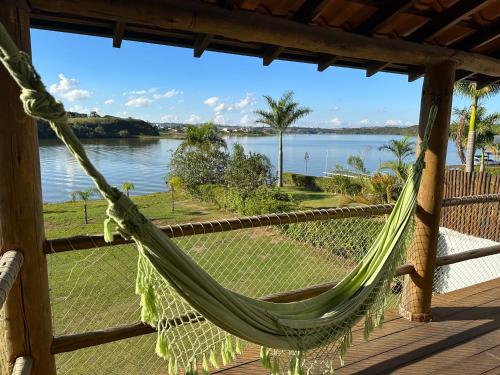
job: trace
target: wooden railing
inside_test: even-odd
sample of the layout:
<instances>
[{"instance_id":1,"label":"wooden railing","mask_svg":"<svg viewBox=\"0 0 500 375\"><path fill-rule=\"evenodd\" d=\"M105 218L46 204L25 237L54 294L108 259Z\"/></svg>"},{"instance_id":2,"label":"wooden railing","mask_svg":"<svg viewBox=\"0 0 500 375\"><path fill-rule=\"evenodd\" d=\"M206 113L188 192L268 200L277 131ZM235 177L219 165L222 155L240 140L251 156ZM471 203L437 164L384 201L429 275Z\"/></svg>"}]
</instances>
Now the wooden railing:
<instances>
[{"instance_id":1,"label":"wooden railing","mask_svg":"<svg viewBox=\"0 0 500 375\"><path fill-rule=\"evenodd\" d=\"M23 260L23 256L21 252L17 251L6 251L0 258L0 308L2 308L5 302L15 280L21 268Z\"/></svg>"},{"instance_id":2,"label":"wooden railing","mask_svg":"<svg viewBox=\"0 0 500 375\"><path fill-rule=\"evenodd\" d=\"M224 220L218 220L196 223L182 224L162 227L163 231L170 237L178 237L220 232L274 225L286 224L312 221L383 215L392 211L393 205L373 205L359 207L337 208L246 217ZM94 331L59 336L54 338L52 346L52 353L56 354L94 346L156 332L155 328L140 322ZM52 240L47 242L46 247L47 254L127 243L131 242L123 239L116 234L111 244L105 243L103 236L75 237ZM336 283L326 283L298 290L289 291L262 297L262 300L277 302L288 302L301 300L321 294L333 287ZM500 254L500 245L472 250L453 255L438 257L435 262L437 267L496 254ZM466 205L496 202L500 202L500 194L491 194L468 197L448 198L443 203L444 207L456 207ZM193 314L175 317L164 323L172 327L184 324L203 321L203 317ZM405 264L396 269L395 276L410 275L415 272L414 266L410 264Z\"/></svg>"}]
</instances>

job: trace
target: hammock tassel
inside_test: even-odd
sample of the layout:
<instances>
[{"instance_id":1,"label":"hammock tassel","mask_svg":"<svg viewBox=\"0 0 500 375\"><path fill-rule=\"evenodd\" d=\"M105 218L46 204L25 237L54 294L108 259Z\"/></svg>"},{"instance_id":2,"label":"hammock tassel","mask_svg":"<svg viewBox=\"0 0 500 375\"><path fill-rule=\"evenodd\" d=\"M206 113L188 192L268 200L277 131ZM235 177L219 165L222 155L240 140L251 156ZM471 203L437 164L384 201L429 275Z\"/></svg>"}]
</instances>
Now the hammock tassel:
<instances>
[{"instance_id":1,"label":"hammock tassel","mask_svg":"<svg viewBox=\"0 0 500 375\"><path fill-rule=\"evenodd\" d=\"M206 354L203 354L202 367L202 375L209 375L210 373L210 372L207 359L206 356Z\"/></svg>"},{"instance_id":2,"label":"hammock tassel","mask_svg":"<svg viewBox=\"0 0 500 375\"><path fill-rule=\"evenodd\" d=\"M219 369L220 367L217 361L217 358L216 353L214 348L211 348L210 350L210 354L209 359L210 363L214 368Z\"/></svg>"},{"instance_id":3,"label":"hammock tassel","mask_svg":"<svg viewBox=\"0 0 500 375\"><path fill-rule=\"evenodd\" d=\"M105 242L109 243L113 241L113 227L112 229L113 223L113 219L112 219L108 217L104 222L104 238Z\"/></svg>"}]
</instances>

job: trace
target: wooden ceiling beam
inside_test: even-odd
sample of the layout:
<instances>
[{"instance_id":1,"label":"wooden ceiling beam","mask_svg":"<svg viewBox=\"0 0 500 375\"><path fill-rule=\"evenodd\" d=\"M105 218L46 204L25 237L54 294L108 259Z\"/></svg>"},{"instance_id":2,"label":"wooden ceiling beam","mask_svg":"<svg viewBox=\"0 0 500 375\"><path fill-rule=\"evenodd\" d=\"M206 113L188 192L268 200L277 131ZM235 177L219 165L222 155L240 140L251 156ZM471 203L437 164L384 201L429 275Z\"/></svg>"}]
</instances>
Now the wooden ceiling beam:
<instances>
[{"instance_id":1,"label":"wooden ceiling beam","mask_svg":"<svg viewBox=\"0 0 500 375\"><path fill-rule=\"evenodd\" d=\"M495 85L499 83L500 82L500 78L496 77L490 77L490 78L478 80L476 86L477 90L480 90L488 86Z\"/></svg>"},{"instance_id":2,"label":"wooden ceiling beam","mask_svg":"<svg viewBox=\"0 0 500 375\"><path fill-rule=\"evenodd\" d=\"M404 12L415 4L418 0L393 0L388 4L380 7L373 15L360 25L354 30L356 33L367 34L369 35L375 33L379 29L390 22L396 17L400 14Z\"/></svg>"},{"instance_id":3,"label":"wooden ceiling beam","mask_svg":"<svg viewBox=\"0 0 500 375\"><path fill-rule=\"evenodd\" d=\"M125 23L123 22L116 22L113 31L113 44L112 44L114 48L120 48L124 35L125 27Z\"/></svg>"},{"instance_id":4,"label":"wooden ceiling beam","mask_svg":"<svg viewBox=\"0 0 500 375\"><path fill-rule=\"evenodd\" d=\"M381 71L391 64L391 62L378 62L368 66L366 70L366 77L370 77Z\"/></svg>"},{"instance_id":5,"label":"wooden ceiling beam","mask_svg":"<svg viewBox=\"0 0 500 375\"><path fill-rule=\"evenodd\" d=\"M376 38L325 27L315 27L290 20L251 12L231 11L215 5L192 0L177 1L173 0L144 0L139 3L134 0L122 0L118 2L95 0L30 0L32 12L53 13L63 18L71 16L86 17L93 19L119 21L149 27L193 33L213 34L224 38L237 40L243 43L280 46L315 53L323 53L357 59L380 61L390 61L396 64L419 66L427 66L450 60L457 64L457 69L472 71L495 77L500 75L500 60L485 55L390 38Z\"/></svg>"},{"instance_id":6,"label":"wooden ceiling beam","mask_svg":"<svg viewBox=\"0 0 500 375\"><path fill-rule=\"evenodd\" d=\"M280 54L284 49L284 47L278 46L265 46L263 50L263 65L265 66L269 66Z\"/></svg>"},{"instance_id":7,"label":"wooden ceiling beam","mask_svg":"<svg viewBox=\"0 0 500 375\"><path fill-rule=\"evenodd\" d=\"M450 28L458 23L465 18L478 11L493 1L491 0L461 0L441 13L437 13L430 21L424 24L409 36L407 39L412 41L421 42L427 41L434 38L440 33Z\"/></svg>"},{"instance_id":8,"label":"wooden ceiling beam","mask_svg":"<svg viewBox=\"0 0 500 375\"><path fill-rule=\"evenodd\" d=\"M412 68L408 68L408 82L413 82L423 76L425 72L425 68L423 67L410 67Z\"/></svg>"},{"instance_id":9,"label":"wooden ceiling beam","mask_svg":"<svg viewBox=\"0 0 500 375\"><path fill-rule=\"evenodd\" d=\"M324 54L320 54L318 61L317 71L322 72L332 65L337 61L338 57L338 56Z\"/></svg>"},{"instance_id":10,"label":"wooden ceiling beam","mask_svg":"<svg viewBox=\"0 0 500 375\"><path fill-rule=\"evenodd\" d=\"M323 10L330 1L331 0L306 0L293 16L292 19L299 22L308 23L315 19Z\"/></svg>"},{"instance_id":11,"label":"wooden ceiling beam","mask_svg":"<svg viewBox=\"0 0 500 375\"><path fill-rule=\"evenodd\" d=\"M500 20L498 20L483 28L482 31L478 31L456 43L452 47L465 50L469 50L480 47L500 37Z\"/></svg>"},{"instance_id":12,"label":"wooden ceiling beam","mask_svg":"<svg viewBox=\"0 0 500 375\"><path fill-rule=\"evenodd\" d=\"M461 71L456 71L455 76L455 82L459 82L459 81L467 79L475 75L476 74L475 72Z\"/></svg>"},{"instance_id":13,"label":"wooden ceiling beam","mask_svg":"<svg viewBox=\"0 0 500 375\"><path fill-rule=\"evenodd\" d=\"M202 56L203 52L205 51L209 44L213 39L214 35L210 34L199 34L196 38L194 42L194 48L193 52L194 56L198 58Z\"/></svg>"}]
</instances>

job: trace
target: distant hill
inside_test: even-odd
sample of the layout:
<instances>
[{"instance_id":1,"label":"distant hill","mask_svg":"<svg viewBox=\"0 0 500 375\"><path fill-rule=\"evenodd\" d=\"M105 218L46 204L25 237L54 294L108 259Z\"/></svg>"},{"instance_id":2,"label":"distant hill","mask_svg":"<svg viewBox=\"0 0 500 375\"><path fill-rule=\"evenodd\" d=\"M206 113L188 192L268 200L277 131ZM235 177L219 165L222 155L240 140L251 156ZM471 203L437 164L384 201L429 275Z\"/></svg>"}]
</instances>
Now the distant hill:
<instances>
[{"instance_id":1,"label":"distant hill","mask_svg":"<svg viewBox=\"0 0 500 375\"><path fill-rule=\"evenodd\" d=\"M388 126L368 127L350 128L337 128L301 127L293 126L288 128L286 133L291 134L375 134L392 135L413 136L417 136L418 125L414 125L406 127ZM224 133L242 134L267 135L274 134L274 131L268 127L256 126L242 127L244 126L217 125L217 128ZM175 132L183 132L188 125L189 124L177 123L161 123L163 124L158 124L161 131L168 133Z\"/></svg>"},{"instance_id":2,"label":"distant hill","mask_svg":"<svg viewBox=\"0 0 500 375\"><path fill-rule=\"evenodd\" d=\"M159 133L156 127L145 121L131 118L122 118L110 116L99 117L94 114L94 117L88 117L87 115L69 112L69 123L76 135L80 138L118 138L135 137L143 135L148 136L158 136ZM37 120L38 130L38 138L45 139L56 138L55 134L50 128L48 123L43 120Z\"/></svg>"}]
</instances>

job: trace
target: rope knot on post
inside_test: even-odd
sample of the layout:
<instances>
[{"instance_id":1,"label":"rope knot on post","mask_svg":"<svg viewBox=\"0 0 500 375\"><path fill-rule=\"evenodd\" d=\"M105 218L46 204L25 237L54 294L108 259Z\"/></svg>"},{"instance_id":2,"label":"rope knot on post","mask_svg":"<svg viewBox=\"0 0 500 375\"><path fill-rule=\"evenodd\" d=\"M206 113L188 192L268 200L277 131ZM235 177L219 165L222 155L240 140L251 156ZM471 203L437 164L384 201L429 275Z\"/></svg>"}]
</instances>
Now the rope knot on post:
<instances>
[{"instance_id":1,"label":"rope knot on post","mask_svg":"<svg viewBox=\"0 0 500 375\"><path fill-rule=\"evenodd\" d=\"M56 100L46 92L41 92L30 89L26 89L24 88L21 93L20 97L22 101L25 112L31 116L43 119L49 121L61 121L66 117L66 113L62 104L62 103Z\"/></svg>"}]
</instances>

